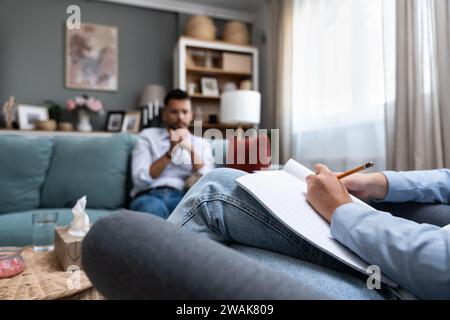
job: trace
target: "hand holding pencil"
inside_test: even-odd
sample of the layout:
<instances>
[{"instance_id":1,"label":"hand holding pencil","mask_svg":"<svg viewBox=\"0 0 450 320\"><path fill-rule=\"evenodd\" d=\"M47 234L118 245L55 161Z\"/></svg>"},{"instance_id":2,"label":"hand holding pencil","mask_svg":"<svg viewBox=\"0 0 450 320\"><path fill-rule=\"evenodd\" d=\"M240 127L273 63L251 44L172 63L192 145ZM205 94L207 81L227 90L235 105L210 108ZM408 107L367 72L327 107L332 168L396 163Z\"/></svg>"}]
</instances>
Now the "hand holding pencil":
<instances>
[{"instance_id":1,"label":"hand holding pencil","mask_svg":"<svg viewBox=\"0 0 450 320\"><path fill-rule=\"evenodd\" d=\"M385 196L387 188L387 181L383 174L379 173L365 174L356 174L359 172L374 165L372 161L362 165L344 172L337 175L329 170L326 166L319 164L315 166L316 173L306 177L307 189L306 197L308 201L320 215L330 222L336 209L342 205L352 202L349 192L359 198L366 199L381 196L382 199Z\"/></svg>"},{"instance_id":2,"label":"hand holding pencil","mask_svg":"<svg viewBox=\"0 0 450 320\"><path fill-rule=\"evenodd\" d=\"M364 174L356 173L362 170L361 167L363 167L367 164L364 165L337 175L338 179L339 179L350 193L358 198L362 200L380 200L384 199L387 193L388 189L388 183L386 177L381 173L370 173ZM358 168L360 170L353 171Z\"/></svg>"},{"instance_id":3,"label":"hand holding pencil","mask_svg":"<svg viewBox=\"0 0 450 320\"><path fill-rule=\"evenodd\" d=\"M324 218L329 222L331 222L332 216L335 210L340 206L347 203L351 203L352 201L346 188L340 180L335 177L337 176L325 166L320 164L315 165L316 174L312 174L306 177L307 189L306 198L312 207Z\"/></svg>"}]
</instances>

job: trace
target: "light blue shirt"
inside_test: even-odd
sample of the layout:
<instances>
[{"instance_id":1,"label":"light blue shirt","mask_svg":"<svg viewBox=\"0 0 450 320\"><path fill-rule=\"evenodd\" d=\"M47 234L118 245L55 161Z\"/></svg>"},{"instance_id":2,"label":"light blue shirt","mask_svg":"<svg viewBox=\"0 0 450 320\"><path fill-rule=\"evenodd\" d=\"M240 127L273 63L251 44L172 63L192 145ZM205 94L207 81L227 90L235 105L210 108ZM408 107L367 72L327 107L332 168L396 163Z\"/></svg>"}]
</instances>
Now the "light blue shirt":
<instances>
[{"instance_id":1,"label":"light blue shirt","mask_svg":"<svg viewBox=\"0 0 450 320\"><path fill-rule=\"evenodd\" d=\"M356 203L350 203L338 207L334 213L331 224L331 234L336 239L369 263L380 267L381 271L417 297L428 299L450 299L450 230L427 224L421 224L393 216L389 213L378 211ZM403 172L383 172L388 181L388 193L383 201L390 202L404 202L408 201L450 204L450 170L446 169L435 170Z\"/></svg>"},{"instance_id":2,"label":"light blue shirt","mask_svg":"<svg viewBox=\"0 0 450 320\"><path fill-rule=\"evenodd\" d=\"M149 171L151 165L168 151L170 147L170 139L169 134L166 128L150 128L142 131L139 136L138 141L132 153L132 178L134 186L130 196L134 197L138 193L156 187L167 186L182 190L184 189L184 182L193 172L191 157L188 151L180 148L178 153L173 155L171 161L156 179L151 178ZM199 172L201 174L205 174L214 168L214 160L209 142L202 138L190 134L191 142L197 155L202 158L203 165Z\"/></svg>"}]
</instances>

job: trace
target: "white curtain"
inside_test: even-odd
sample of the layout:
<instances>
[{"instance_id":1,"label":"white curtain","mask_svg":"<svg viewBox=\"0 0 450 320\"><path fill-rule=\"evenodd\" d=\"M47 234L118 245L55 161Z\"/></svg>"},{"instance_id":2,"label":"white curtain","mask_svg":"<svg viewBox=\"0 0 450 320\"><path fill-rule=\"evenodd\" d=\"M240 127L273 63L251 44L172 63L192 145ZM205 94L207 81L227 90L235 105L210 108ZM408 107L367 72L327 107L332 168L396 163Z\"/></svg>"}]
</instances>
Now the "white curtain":
<instances>
[{"instance_id":1,"label":"white curtain","mask_svg":"<svg viewBox=\"0 0 450 320\"><path fill-rule=\"evenodd\" d=\"M293 29L293 12L294 0L267 0L264 2L267 14L267 18L265 27L267 31L267 46L266 58L264 67L265 75L265 100L269 108L273 110L271 124L275 128L279 129L278 133L272 137L272 164L285 163L291 156L291 131L292 89Z\"/></svg>"},{"instance_id":2,"label":"white curtain","mask_svg":"<svg viewBox=\"0 0 450 320\"><path fill-rule=\"evenodd\" d=\"M450 166L450 45L450 5L448 0L396 0L385 0L385 6L395 7L396 13L393 17L385 16L390 20L394 20L396 28L395 53L387 55L386 61L394 66L396 81L390 81L387 87L389 94L386 116L388 137L388 168L399 170L430 169ZM393 59L393 63L388 60Z\"/></svg>"},{"instance_id":3,"label":"white curtain","mask_svg":"<svg viewBox=\"0 0 450 320\"><path fill-rule=\"evenodd\" d=\"M384 116L385 94L385 86L383 32L383 9L381 0L295 0L294 8L292 119L292 153L294 158L310 167L317 163L324 163L334 170L344 170L368 161L375 161L375 170L384 170L386 165Z\"/></svg>"}]
</instances>

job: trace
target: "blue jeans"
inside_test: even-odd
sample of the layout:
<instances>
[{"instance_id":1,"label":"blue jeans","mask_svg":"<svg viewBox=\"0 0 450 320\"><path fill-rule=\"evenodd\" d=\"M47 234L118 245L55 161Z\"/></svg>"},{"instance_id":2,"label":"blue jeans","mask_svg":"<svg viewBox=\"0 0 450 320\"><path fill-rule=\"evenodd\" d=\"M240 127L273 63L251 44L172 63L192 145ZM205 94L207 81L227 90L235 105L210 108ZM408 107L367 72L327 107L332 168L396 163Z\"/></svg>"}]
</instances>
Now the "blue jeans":
<instances>
[{"instance_id":1,"label":"blue jeans","mask_svg":"<svg viewBox=\"0 0 450 320\"><path fill-rule=\"evenodd\" d=\"M166 187L164 188L152 189L148 192L141 195L132 200L130 205L130 209L135 211L146 212L166 219L171 213L182 199L184 194L183 192L173 188Z\"/></svg>"},{"instance_id":2,"label":"blue jeans","mask_svg":"<svg viewBox=\"0 0 450 320\"><path fill-rule=\"evenodd\" d=\"M277 269L302 278L298 281L307 282L313 285L322 285L328 293L335 294L336 298L381 299L380 293L368 289L363 275L313 246L291 231L277 220L254 198L235 183L235 179L247 173L233 169L219 168L203 176L188 192L167 220L219 242L234 247L241 252ZM255 251L250 248L266 249ZM293 267L292 261L297 265Z\"/></svg>"}]
</instances>

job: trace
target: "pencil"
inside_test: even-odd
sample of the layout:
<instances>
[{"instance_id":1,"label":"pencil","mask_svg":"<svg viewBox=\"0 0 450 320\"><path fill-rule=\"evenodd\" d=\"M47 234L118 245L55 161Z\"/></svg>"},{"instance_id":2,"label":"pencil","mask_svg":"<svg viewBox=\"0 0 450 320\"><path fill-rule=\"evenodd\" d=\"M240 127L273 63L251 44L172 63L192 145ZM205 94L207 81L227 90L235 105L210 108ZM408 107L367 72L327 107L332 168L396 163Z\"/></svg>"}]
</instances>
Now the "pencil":
<instances>
[{"instance_id":1,"label":"pencil","mask_svg":"<svg viewBox=\"0 0 450 320\"><path fill-rule=\"evenodd\" d=\"M365 169L372 167L374 164L372 161L370 162L368 162L363 165L357 167L346 171L342 173L337 176L338 179L341 179L347 176Z\"/></svg>"}]
</instances>

